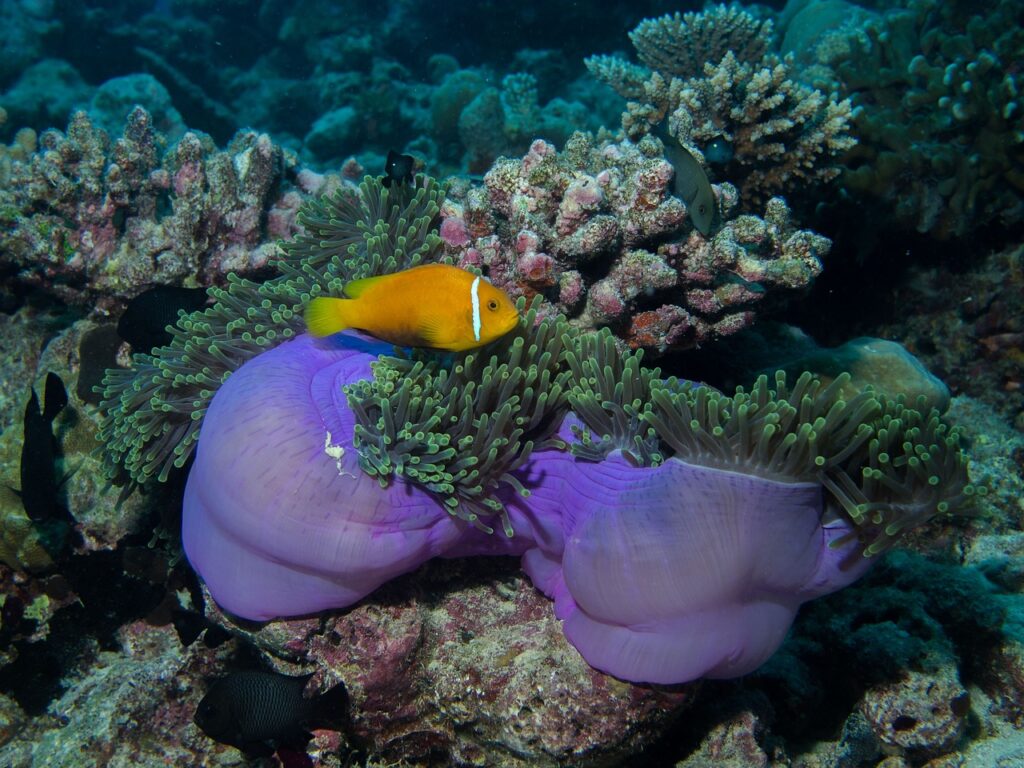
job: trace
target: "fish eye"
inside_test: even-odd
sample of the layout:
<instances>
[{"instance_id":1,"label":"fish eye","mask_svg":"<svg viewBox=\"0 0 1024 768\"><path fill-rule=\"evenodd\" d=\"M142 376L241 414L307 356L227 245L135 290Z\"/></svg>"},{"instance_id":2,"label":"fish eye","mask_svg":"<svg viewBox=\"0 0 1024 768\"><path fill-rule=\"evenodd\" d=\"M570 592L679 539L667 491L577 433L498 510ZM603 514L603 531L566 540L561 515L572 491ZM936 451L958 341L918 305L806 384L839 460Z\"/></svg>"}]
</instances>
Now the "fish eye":
<instances>
[{"instance_id":1,"label":"fish eye","mask_svg":"<svg viewBox=\"0 0 1024 768\"><path fill-rule=\"evenodd\" d=\"M488 300L488 309L495 312L498 308L498 302L494 299Z\"/></svg>"},{"instance_id":2,"label":"fish eye","mask_svg":"<svg viewBox=\"0 0 1024 768\"><path fill-rule=\"evenodd\" d=\"M706 206L702 204L703 205L700 205L698 210L700 214L704 214L706 211Z\"/></svg>"}]
</instances>

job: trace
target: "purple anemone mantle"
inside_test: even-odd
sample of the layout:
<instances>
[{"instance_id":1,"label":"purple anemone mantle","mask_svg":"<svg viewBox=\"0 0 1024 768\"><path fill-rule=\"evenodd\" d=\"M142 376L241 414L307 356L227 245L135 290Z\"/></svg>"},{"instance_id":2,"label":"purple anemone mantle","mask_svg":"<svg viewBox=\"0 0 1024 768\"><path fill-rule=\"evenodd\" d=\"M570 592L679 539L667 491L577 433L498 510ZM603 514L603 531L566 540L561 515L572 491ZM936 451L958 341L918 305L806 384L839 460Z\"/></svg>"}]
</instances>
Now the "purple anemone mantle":
<instances>
[{"instance_id":1,"label":"purple anemone mantle","mask_svg":"<svg viewBox=\"0 0 1024 768\"><path fill-rule=\"evenodd\" d=\"M517 473L531 497L506 499L515 536L486 535L448 513L432 495L399 479L385 488L360 470L351 440L354 421L341 387L371 374L370 363L385 349L351 333L325 342L301 336L249 360L220 387L207 412L185 495L183 537L186 554L222 608L243 618L262 620L348 607L384 583L436 556L520 554L535 586L551 597L568 639L592 666L620 678L637 682L676 683L703 677L733 677L752 671L778 649L801 603L845 586L863 574L870 561L858 555L848 522L825 514L822 489L816 484L778 481L686 463L673 457L656 468L635 468L616 452L598 463L580 461L567 452L540 451ZM571 413L560 430L570 440Z\"/></svg>"}]
</instances>

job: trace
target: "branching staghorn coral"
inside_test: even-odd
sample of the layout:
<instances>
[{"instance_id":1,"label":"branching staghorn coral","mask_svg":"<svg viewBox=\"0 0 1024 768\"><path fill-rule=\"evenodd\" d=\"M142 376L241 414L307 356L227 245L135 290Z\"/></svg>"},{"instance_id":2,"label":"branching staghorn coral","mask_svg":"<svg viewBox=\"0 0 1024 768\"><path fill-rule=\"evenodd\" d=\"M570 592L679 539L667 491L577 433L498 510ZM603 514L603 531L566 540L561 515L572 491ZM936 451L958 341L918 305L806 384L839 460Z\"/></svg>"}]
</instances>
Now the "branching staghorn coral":
<instances>
[{"instance_id":1,"label":"branching staghorn coral","mask_svg":"<svg viewBox=\"0 0 1024 768\"><path fill-rule=\"evenodd\" d=\"M772 20L760 19L736 5L720 5L698 13L690 12L643 20L629 35L641 62L650 69L672 77L688 78L702 75L706 63L719 61L728 53L732 53L742 61L757 62L766 54L774 32Z\"/></svg>"},{"instance_id":2,"label":"branching staghorn coral","mask_svg":"<svg viewBox=\"0 0 1024 768\"><path fill-rule=\"evenodd\" d=\"M685 145L704 148L714 141L724 141L733 147L735 168L726 174L741 189L741 200L749 204L762 204L769 195L833 180L840 172L838 165L826 163L855 145L856 141L847 132L852 113L850 100L836 103L820 92L790 79L787 64L774 57L767 57L756 64L743 63L730 52L716 65L706 65L704 76L686 81L677 92L678 105L669 115L669 132Z\"/></svg>"},{"instance_id":3,"label":"branching staghorn coral","mask_svg":"<svg viewBox=\"0 0 1024 768\"><path fill-rule=\"evenodd\" d=\"M642 61L652 69L643 82L641 69L613 57L592 57L586 61L591 73L630 100L621 122L627 135L636 140L666 121L668 134L701 159L712 146L728 148L715 173L715 179L733 183L740 191L740 204L749 210L764 204L771 195L784 195L833 179L839 172L836 160L856 142L848 132L852 114L850 101L835 102L820 92L798 82L791 76L789 62L769 52L773 25L737 7L720 7L700 13L643 21L630 35Z\"/></svg>"},{"instance_id":4,"label":"branching staghorn coral","mask_svg":"<svg viewBox=\"0 0 1024 768\"><path fill-rule=\"evenodd\" d=\"M426 178L412 190L404 185L386 189L379 181L366 178L357 190L345 187L305 205L299 219L304 230L282 246L284 256L271 262L281 275L260 284L230 275L227 286L208 289L216 304L203 311L181 316L172 330L172 342L150 354L135 354L131 370L110 369L104 379L101 407L104 417L99 434L110 476L118 476L123 468L132 482L165 481L173 467L181 468L192 454L206 407L219 385L244 362L302 330L301 308L311 297L322 294L340 295L346 281L387 273L439 258L439 240L432 228L444 193L435 181Z\"/></svg>"}]
</instances>

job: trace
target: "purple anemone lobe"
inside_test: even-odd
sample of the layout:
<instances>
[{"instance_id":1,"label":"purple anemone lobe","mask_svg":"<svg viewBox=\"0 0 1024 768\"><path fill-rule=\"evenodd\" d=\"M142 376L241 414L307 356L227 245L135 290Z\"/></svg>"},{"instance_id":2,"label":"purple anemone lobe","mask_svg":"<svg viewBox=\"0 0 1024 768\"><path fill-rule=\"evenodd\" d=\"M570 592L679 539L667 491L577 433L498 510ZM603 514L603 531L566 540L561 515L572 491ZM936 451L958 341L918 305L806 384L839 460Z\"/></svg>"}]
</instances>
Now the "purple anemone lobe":
<instances>
[{"instance_id":1,"label":"purple anemone lobe","mask_svg":"<svg viewBox=\"0 0 1024 768\"><path fill-rule=\"evenodd\" d=\"M345 402L342 386L356 379L368 377L374 355L363 349L315 342L302 335L247 362L224 383L209 406L184 498L183 543L188 557L221 607L243 618L259 620L310 613L350 605L389 580L438 555L458 539L461 530L430 495L409 484L395 483L386 489L360 469L351 441L353 417Z\"/></svg>"},{"instance_id":2,"label":"purple anemone lobe","mask_svg":"<svg viewBox=\"0 0 1024 768\"><path fill-rule=\"evenodd\" d=\"M560 615L565 621L565 634L591 665L625 679L669 684L703 676L732 677L747 673L763 663L781 643L800 603L853 581L866 569L868 561L857 557L852 568L839 569L844 553L829 548L830 536L821 528L822 494L819 484L785 483L670 459L657 468L636 468L616 453L598 464L577 464L572 494L564 499L564 548L561 580L548 574L549 583L565 585Z\"/></svg>"}]
</instances>

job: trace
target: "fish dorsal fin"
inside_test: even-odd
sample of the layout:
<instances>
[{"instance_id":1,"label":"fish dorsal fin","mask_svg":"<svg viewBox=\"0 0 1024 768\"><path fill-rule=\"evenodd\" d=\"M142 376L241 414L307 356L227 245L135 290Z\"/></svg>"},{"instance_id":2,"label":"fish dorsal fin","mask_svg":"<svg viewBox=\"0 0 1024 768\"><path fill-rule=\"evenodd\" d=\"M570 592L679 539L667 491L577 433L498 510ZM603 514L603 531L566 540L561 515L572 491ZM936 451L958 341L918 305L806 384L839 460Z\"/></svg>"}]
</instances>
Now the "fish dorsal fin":
<instances>
[{"instance_id":1,"label":"fish dorsal fin","mask_svg":"<svg viewBox=\"0 0 1024 768\"><path fill-rule=\"evenodd\" d=\"M63 382L57 374L51 371L47 375L45 383L44 398L43 415L46 420L52 422L57 415L68 403L68 398L66 389Z\"/></svg>"},{"instance_id":2,"label":"fish dorsal fin","mask_svg":"<svg viewBox=\"0 0 1024 768\"><path fill-rule=\"evenodd\" d=\"M388 275L380 275L351 281L344 286L344 291L347 296L351 298L357 298L369 288L378 282L390 276Z\"/></svg>"}]
</instances>

